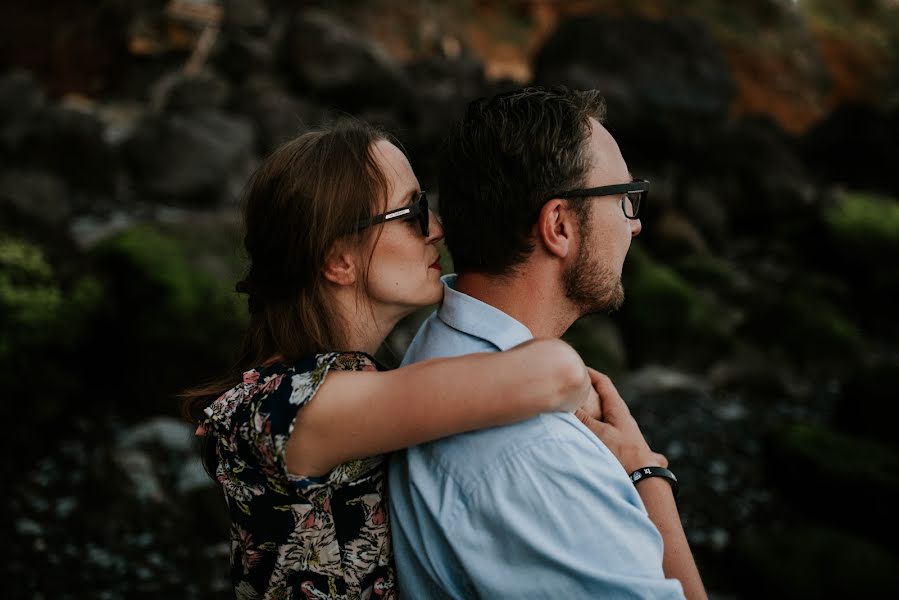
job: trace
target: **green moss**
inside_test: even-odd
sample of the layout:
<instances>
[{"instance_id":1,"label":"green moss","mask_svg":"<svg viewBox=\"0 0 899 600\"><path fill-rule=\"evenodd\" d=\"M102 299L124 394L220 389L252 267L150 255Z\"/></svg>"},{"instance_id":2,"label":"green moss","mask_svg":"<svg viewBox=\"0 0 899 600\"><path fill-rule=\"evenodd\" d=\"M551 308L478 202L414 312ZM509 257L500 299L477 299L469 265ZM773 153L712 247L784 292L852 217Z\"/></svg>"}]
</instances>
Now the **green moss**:
<instances>
[{"instance_id":1,"label":"green moss","mask_svg":"<svg viewBox=\"0 0 899 600\"><path fill-rule=\"evenodd\" d=\"M4 235L0 239L0 320L6 335L15 340L15 345L32 345L54 338L58 342L71 341L83 323L95 310L102 294L101 287L94 278L82 277L70 283L63 282L48 261L41 247L29 241ZM14 344L7 337L5 346L10 348Z\"/></svg>"},{"instance_id":2,"label":"green moss","mask_svg":"<svg viewBox=\"0 0 899 600\"><path fill-rule=\"evenodd\" d=\"M640 247L632 248L627 260L624 281L627 299L623 307L627 322L623 330L638 348L642 359L682 362L695 359L698 366L730 344L731 335L742 319L742 311L723 302L713 291L696 288L673 269L656 261Z\"/></svg>"},{"instance_id":3,"label":"green moss","mask_svg":"<svg viewBox=\"0 0 899 600\"><path fill-rule=\"evenodd\" d=\"M762 597L807 598L872 598L889 596L899 583L896 558L886 549L851 534L828 528L817 528L791 525L788 531L767 530L746 535L736 545L736 561L739 565L738 586L745 592L757 593Z\"/></svg>"},{"instance_id":4,"label":"green moss","mask_svg":"<svg viewBox=\"0 0 899 600\"><path fill-rule=\"evenodd\" d=\"M856 192L847 194L825 213L825 219L837 238L854 245L872 245L899 250L899 202L892 198Z\"/></svg>"},{"instance_id":5,"label":"green moss","mask_svg":"<svg viewBox=\"0 0 899 600\"><path fill-rule=\"evenodd\" d=\"M205 315L212 318L223 316L245 322L245 308L234 293L230 291L231 282L215 277L208 272L192 264L183 244L173 236L164 234L155 226L139 226L103 242L95 250L95 255L105 266L109 274L117 279L126 298L157 304L153 312L162 312L179 323Z\"/></svg>"},{"instance_id":6,"label":"green moss","mask_svg":"<svg viewBox=\"0 0 899 600\"><path fill-rule=\"evenodd\" d=\"M865 481L899 490L899 455L887 446L876 442L850 436L820 427L800 424L785 430L778 434L782 452L803 462L817 463L832 476L851 481Z\"/></svg>"}]
</instances>

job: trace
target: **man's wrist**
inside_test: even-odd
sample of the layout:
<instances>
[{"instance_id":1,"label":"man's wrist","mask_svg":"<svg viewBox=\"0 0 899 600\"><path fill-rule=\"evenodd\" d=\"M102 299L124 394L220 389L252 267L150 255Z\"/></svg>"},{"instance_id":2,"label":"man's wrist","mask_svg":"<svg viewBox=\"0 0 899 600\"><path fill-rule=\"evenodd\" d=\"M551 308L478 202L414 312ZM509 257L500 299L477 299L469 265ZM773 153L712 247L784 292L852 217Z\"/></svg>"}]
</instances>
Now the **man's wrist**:
<instances>
[{"instance_id":1,"label":"man's wrist","mask_svg":"<svg viewBox=\"0 0 899 600\"><path fill-rule=\"evenodd\" d=\"M679 489L679 484L677 479L673 472L666 468L654 466L645 466L630 473L630 478L633 483L640 490L640 484L643 486L650 485L653 480L659 481L659 483L663 483L669 487L676 499Z\"/></svg>"}]
</instances>

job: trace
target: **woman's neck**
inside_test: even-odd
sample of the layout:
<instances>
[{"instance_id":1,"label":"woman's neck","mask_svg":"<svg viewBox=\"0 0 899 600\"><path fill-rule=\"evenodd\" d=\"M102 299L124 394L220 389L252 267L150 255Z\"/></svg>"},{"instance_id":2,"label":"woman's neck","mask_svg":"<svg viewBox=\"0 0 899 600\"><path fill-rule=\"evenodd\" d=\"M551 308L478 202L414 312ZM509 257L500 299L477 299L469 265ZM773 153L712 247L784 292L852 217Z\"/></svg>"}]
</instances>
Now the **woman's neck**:
<instances>
[{"instance_id":1,"label":"woman's neck","mask_svg":"<svg viewBox=\"0 0 899 600\"><path fill-rule=\"evenodd\" d=\"M359 350L374 355L394 326L398 323L399 319L391 319L379 314L377 308L367 304L358 295L342 294L336 298L334 304L336 311L337 322L343 324L344 336L346 347L334 350Z\"/></svg>"}]
</instances>

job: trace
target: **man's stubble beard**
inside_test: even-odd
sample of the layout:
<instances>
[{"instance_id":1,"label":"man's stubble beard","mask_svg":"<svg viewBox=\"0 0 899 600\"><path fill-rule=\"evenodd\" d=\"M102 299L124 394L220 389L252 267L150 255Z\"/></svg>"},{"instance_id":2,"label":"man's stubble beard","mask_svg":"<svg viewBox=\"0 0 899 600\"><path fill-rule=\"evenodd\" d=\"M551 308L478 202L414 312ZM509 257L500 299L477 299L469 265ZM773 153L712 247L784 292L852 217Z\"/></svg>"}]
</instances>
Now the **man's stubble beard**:
<instances>
[{"instance_id":1,"label":"man's stubble beard","mask_svg":"<svg viewBox=\"0 0 899 600\"><path fill-rule=\"evenodd\" d=\"M563 274L563 285L566 296L578 310L581 317L590 314L613 312L621 307L625 296L621 278L594 257L592 246L586 243L581 243L575 262ZM590 227L586 223L581 225L582 241L590 238Z\"/></svg>"}]
</instances>

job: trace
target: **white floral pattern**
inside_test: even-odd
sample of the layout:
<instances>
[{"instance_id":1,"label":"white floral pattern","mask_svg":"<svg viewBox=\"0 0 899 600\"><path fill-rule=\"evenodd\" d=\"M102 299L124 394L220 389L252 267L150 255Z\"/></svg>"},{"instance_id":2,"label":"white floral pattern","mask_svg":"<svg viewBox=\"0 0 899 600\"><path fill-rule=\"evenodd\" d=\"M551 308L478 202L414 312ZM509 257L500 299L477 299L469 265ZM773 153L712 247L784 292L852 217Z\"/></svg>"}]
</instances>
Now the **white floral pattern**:
<instances>
[{"instance_id":1,"label":"white floral pattern","mask_svg":"<svg viewBox=\"0 0 899 600\"><path fill-rule=\"evenodd\" d=\"M275 600L291 598L336 598L348 600L396 600L396 588L384 488L384 459L380 456L346 462L319 479L288 474L285 463L286 448L296 415L314 396L330 370L376 370L374 360L364 353L332 353L318 355L295 365L276 365L247 371L242 382L213 402L199 431L216 438L217 478L222 484L231 515L231 570L235 597L248 600Z\"/></svg>"}]
</instances>

